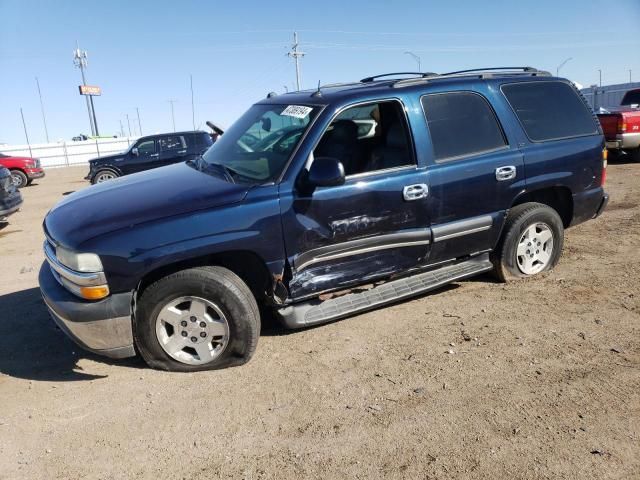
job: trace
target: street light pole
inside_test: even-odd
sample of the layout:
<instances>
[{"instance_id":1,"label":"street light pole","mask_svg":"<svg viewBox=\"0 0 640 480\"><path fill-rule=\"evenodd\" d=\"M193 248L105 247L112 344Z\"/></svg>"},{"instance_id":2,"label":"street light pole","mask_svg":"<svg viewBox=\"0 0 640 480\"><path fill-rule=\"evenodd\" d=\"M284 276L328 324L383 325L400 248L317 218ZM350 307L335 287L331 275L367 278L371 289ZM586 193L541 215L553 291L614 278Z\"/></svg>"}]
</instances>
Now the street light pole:
<instances>
[{"instance_id":1,"label":"street light pole","mask_svg":"<svg viewBox=\"0 0 640 480\"><path fill-rule=\"evenodd\" d=\"M560 76L559 75L559 72L562 67L568 62L573 59L571 58L573 57L569 57L559 64L556 69L556 77Z\"/></svg>"},{"instance_id":2,"label":"street light pole","mask_svg":"<svg viewBox=\"0 0 640 480\"><path fill-rule=\"evenodd\" d=\"M598 69L599 75L599 86L602 87L602 70L600 69Z\"/></svg>"},{"instance_id":3,"label":"street light pole","mask_svg":"<svg viewBox=\"0 0 640 480\"><path fill-rule=\"evenodd\" d=\"M27 130L26 123L25 121L22 107L21 106L20 110L23 126L26 139L29 151L30 157L34 157L33 156L28 135Z\"/></svg>"},{"instance_id":4,"label":"street light pole","mask_svg":"<svg viewBox=\"0 0 640 480\"><path fill-rule=\"evenodd\" d=\"M629 69L629 83L632 83L632 71L633 70Z\"/></svg>"},{"instance_id":5,"label":"street light pole","mask_svg":"<svg viewBox=\"0 0 640 480\"><path fill-rule=\"evenodd\" d=\"M45 114L42 97L39 82L38 77L35 77L36 82L38 91L41 109L46 138L47 143L49 143L49 138L46 120Z\"/></svg>"},{"instance_id":6,"label":"street light pole","mask_svg":"<svg viewBox=\"0 0 640 480\"><path fill-rule=\"evenodd\" d=\"M421 58L417 55L412 52L408 51L405 51L404 53L411 56L417 63L418 68L418 72L421 72Z\"/></svg>"},{"instance_id":7,"label":"street light pole","mask_svg":"<svg viewBox=\"0 0 640 480\"><path fill-rule=\"evenodd\" d=\"M137 116L139 128L139 132L140 136L142 136L142 132L141 125L139 109L140 108L136 107Z\"/></svg>"},{"instance_id":8,"label":"street light pole","mask_svg":"<svg viewBox=\"0 0 640 480\"><path fill-rule=\"evenodd\" d=\"M176 130L175 123L174 106L174 102L177 100L171 99L167 101L170 103L171 109L172 122L173 128L173 132L177 131Z\"/></svg>"},{"instance_id":9,"label":"street light pole","mask_svg":"<svg viewBox=\"0 0 640 480\"><path fill-rule=\"evenodd\" d=\"M132 136L131 129L130 121L128 113L127 112L126 117L128 126L129 136L130 137Z\"/></svg>"}]
</instances>

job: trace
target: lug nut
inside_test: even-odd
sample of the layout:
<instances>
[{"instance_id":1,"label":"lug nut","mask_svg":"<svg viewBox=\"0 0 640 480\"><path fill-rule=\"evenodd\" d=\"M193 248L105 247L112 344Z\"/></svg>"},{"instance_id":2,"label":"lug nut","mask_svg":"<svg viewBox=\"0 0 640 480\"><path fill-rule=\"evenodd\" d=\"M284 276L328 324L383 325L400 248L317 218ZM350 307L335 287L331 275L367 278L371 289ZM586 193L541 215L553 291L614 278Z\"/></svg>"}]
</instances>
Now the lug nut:
<instances>
[{"instance_id":1,"label":"lug nut","mask_svg":"<svg viewBox=\"0 0 640 480\"><path fill-rule=\"evenodd\" d=\"M181 334L183 337L187 337L187 335L188 335L186 331L182 331Z\"/></svg>"},{"instance_id":2,"label":"lug nut","mask_svg":"<svg viewBox=\"0 0 640 480\"><path fill-rule=\"evenodd\" d=\"M205 338L207 336L206 333L207 332L201 332L200 335L200 337Z\"/></svg>"},{"instance_id":3,"label":"lug nut","mask_svg":"<svg viewBox=\"0 0 640 480\"><path fill-rule=\"evenodd\" d=\"M185 327L187 326L187 322L184 320L180 322L181 326Z\"/></svg>"},{"instance_id":4,"label":"lug nut","mask_svg":"<svg viewBox=\"0 0 640 480\"><path fill-rule=\"evenodd\" d=\"M200 322L200 326L201 328L205 328L206 327L206 323L204 322Z\"/></svg>"},{"instance_id":5,"label":"lug nut","mask_svg":"<svg viewBox=\"0 0 640 480\"><path fill-rule=\"evenodd\" d=\"M536 254L539 254L539 250L536 250Z\"/></svg>"},{"instance_id":6,"label":"lug nut","mask_svg":"<svg viewBox=\"0 0 640 480\"><path fill-rule=\"evenodd\" d=\"M194 343L197 342L197 337L191 337L191 341Z\"/></svg>"},{"instance_id":7,"label":"lug nut","mask_svg":"<svg viewBox=\"0 0 640 480\"><path fill-rule=\"evenodd\" d=\"M195 316L191 316L190 318L191 322L196 322L197 318Z\"/></svg>"}]
</instances>

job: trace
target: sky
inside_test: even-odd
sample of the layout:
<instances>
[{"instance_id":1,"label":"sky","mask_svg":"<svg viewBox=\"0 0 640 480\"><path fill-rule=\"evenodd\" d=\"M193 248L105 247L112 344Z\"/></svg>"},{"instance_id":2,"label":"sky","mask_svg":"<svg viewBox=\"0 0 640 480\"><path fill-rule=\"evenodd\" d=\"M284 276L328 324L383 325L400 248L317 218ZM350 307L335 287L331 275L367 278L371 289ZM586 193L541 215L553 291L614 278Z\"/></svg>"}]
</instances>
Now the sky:
<instances>
[{"instance_id":1,"label":"sky","mask_svg":"<svg viewBox=\"0 0 640 480\"><path fill-rule=\"evenodd\" d=\"M76 40L88 54L87 84L101 86L103 95L94 100L101 135L120 135L121 121L126 135L129 131L127 114L133 135L146 134L173 131L170 99L174 106L176 130L192 129L190 74L193 78L196 128L206 129L205 120L227 126L270 91L295 90L295 66L288 53L296 30L305 55L300 62L303 89L317 84L356 80L377 73L417 70L417 62L407 51L420 57L422 71L440 72L488 66L531 66L552 71L569 57L559 74L585 86L598 83L601 69L603 85L628 82L630 68L634 81L640 80L640 0L442 1L416 0L230 1L66 1L0 0L0 143L26 144L20 112L22 107L31 144L46 142L35 77L39 79L50 141L56 141L91 133L85 101L79 94L80 72L72 63ZM141 112L139 127L136 108Z\"/></svg>"}]
</instances>

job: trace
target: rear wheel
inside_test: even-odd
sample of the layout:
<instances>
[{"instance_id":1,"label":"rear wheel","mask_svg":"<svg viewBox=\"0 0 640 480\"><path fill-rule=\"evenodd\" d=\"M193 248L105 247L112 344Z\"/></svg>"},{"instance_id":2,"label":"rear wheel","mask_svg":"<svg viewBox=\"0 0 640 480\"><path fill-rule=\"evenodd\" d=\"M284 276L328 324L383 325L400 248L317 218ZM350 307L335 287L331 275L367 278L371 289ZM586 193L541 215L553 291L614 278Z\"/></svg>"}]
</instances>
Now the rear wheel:
<instances>
[{"instance_id":1,"label":"rear wheel","mask_svg":"<svg viewBox=\"0 0 640 480\"><path fill-rule=\"evenodd\" d=\"M117 173L111 170L103 169L105 170L100 170L96 173L92 179L92 184L95 184L100 183L114 179L118 177Z\"/></svg>"},{"instance_id":2,"label":"rear wheel","mask_svg":"<svg viewBox=\"0 0 640 480\"><path fill-rule=\"evenodd\" d=\"M562 221L557 212L547 205L532 202L519 205L511 209L507 218L501 239L496 249L491 255L497 277L504 282L530 277L553 268L558 262L562 251L564 236L564 229Z\"/></svg>"},{"instance_id":3,"label":"rear wheel","mask_svg":"<svg viewBox=\"0 0 640 480\"><path fill-rule=\"evenodd\" d=\"M18 188L22 188L26 186L28 183L28 179L27 175L23 172L19 170L11 170L12 180L13 184Z\"/></svg>"},{"instance_id":4,"label":"rear wheel","mask_svg":"<svg viewBox=\"0 0 640 480\"><path fill-rule=\"evenodd\" d=\"M147 288L142 294L138 302L135 319L134 332L137 346L142 356L151 367L173 371L192 371L225 368L246 363L251 357L256 349L260 328L260 316L256 301L246 284L230 270L220 267L198 267L177 272L159 280Z\"/></svg>"}]
</instances>

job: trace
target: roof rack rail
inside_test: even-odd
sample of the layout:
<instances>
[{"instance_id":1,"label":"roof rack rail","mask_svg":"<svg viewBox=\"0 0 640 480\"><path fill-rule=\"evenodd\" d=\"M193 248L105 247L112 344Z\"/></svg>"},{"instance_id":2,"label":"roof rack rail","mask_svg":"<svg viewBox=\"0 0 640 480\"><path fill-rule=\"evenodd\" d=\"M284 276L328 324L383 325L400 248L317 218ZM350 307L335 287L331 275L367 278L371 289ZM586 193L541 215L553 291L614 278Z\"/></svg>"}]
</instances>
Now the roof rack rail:
<instances>
[{"instance_id":1,"label":"roof rack rail","mask_svg":"<svg viewBox=\"0 0 640 480\"><path fill-rule=\"evenodd\" d=\"M549 72L531 67L488 67L490 68L471 69L445 73L443 74L435 74L418 78L410 78L398 80L390 86L396 88L413 85L435 80L473 76L481 79L493 77L495 75L518 75L541 76L552 76Z\"/></svg>"},{"instance_id":2,"label":"roof rack rail","mask_svg":"<svg viewBox=\"0 0 640 480\"><path fill-rule=\"evenodd\" d=\"M441 75L443 76L450 75L454 75L467 73L484 72L501 71L505 70L510 71L520 71L524 73L537 74L537 73L544 74L548 74L548 72L536 69L537 68L526 66L523 67L518 66L514 67L491 67L470 69L448 72Z\"/></svg>"},{"instance_id":3,"label":"roof rack rail","mask_svg":"<svg viewBox=\"0 0 640 480\"><path fill-rule=\"evenodd\" d=\"M361 83L369 83L374 81L379 78L387 77L392 76L407 75L411 75L415 76L419 78L424 78L429 76L438 75L431 72L392 72L394 73L389 73L366 77L360 80Z\"/></svg>"}]
</instances>

